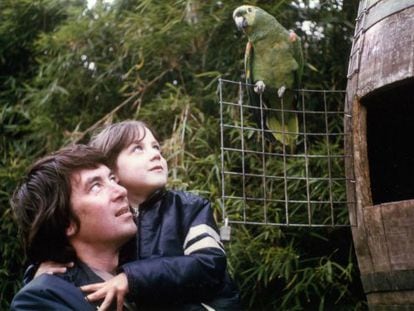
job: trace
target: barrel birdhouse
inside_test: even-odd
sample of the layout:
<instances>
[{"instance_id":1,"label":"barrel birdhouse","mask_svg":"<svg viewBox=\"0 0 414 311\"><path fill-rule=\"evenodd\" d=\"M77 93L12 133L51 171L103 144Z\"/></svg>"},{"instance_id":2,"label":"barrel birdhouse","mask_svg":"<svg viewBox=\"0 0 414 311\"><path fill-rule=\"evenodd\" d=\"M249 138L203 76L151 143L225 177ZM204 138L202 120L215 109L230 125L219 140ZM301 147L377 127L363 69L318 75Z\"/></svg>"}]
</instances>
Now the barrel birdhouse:
<instances>
[{"instance_id":1,"label":"barrel birdhouse","mask_svg":"<svg viewBox=\"0 0 414 311\"><path fill-rule=\"evenodd\" d=\"M414 308L414 66L414 0L361 0L356 21L355 34L349 62L347 93L345 112L349 117L345 120L346 139L345 146L348 154L353 155L346 160L347 188L348 202L355 203L350 216L354 221L352 229L354 244L364 290L371 310L406 310Z\"/></svg>"}]
</instances>

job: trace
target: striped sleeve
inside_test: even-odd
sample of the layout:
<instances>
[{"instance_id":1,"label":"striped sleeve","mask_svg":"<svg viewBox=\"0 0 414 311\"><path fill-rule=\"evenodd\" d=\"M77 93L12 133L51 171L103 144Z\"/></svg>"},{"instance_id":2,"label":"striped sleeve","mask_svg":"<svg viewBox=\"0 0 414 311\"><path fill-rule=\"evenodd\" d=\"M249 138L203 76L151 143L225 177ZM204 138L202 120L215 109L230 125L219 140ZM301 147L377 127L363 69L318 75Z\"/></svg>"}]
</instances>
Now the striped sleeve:
<instances>
[{"instance_id":1,"label":"striped sleeve","mask_svg":"<svg viewBox=\"0 0 414 311\"><path fill-rule=\"evenodd\" d=\"M220 240L220 236L218 234L213 228L206 224L201 224L196 226L191 227L186 237L183 245L184 253L185 255L189 255L193 253L204 249L211 248L215 248L221 250L225 254L223 245Z\"/></svg>"}]
</instances>

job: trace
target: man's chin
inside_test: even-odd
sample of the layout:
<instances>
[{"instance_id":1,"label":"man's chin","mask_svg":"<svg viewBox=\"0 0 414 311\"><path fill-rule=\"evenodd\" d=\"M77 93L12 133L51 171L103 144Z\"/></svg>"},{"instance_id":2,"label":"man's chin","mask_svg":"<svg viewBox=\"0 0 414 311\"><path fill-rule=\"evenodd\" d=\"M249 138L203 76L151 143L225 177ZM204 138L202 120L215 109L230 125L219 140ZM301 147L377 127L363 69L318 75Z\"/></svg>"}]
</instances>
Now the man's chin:
<instances>
[{"instance_id":1,"label":"man's chin","mask_svg":"<svg viewBox=\"0 0 414 311\"><path fill-rule=\"evenodd\" d=\"M136 235L137 231L137 227L134 222L134 226L125 231L121 239L120 237L120 242L121 246L123 245Z\"/></svg>"}]
</instances>

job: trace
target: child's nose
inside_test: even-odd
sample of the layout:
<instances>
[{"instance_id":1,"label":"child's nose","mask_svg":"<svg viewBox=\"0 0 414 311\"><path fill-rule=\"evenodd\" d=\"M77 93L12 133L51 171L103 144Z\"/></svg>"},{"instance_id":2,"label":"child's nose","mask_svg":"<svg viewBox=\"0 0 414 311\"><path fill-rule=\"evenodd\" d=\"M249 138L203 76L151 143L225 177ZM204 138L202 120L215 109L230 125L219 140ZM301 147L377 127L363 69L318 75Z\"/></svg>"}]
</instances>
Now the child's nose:
<instances>
[{"instance_id":1,"label":"child's nose","mask_svg":"<svg viewBox=\"0 0 414 311\"><path fill-rule=\"evenodd\" d=\"M151 158L154 159L161 159L161 154L159 150L153 149L153 151L151 155Z\"/></svg>"}]
</instances>

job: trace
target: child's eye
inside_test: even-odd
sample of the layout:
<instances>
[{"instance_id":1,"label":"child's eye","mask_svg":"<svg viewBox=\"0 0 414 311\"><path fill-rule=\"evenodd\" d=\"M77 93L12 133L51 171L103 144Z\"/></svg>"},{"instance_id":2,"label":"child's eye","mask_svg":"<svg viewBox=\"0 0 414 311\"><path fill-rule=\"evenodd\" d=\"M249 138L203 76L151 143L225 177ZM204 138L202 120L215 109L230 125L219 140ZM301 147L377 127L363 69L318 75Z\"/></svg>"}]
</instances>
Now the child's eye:
<instances>
[{"instance_id":1,"label":"child's eye","mask_svg":"<svg viewBox=\"0 0 414 311\"><path fill-rule=\"evenodd\" d=\"M143 150L142 146L138 145L137 145L133 147L133 152L139 152Z\"/></svg>"},{"instance_id":2,"label":"child's eye","mask_svg":"<svg viewBox=\"0 0 414 311\"><path fill-rule=\"evenodd\" d=\"M157 150L160 150L161 149L160 145L156 144L158 145L153 145L153 148Z\"/></svg>"}]
</instances>

